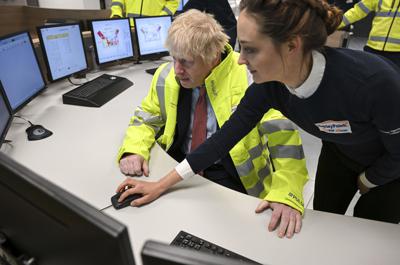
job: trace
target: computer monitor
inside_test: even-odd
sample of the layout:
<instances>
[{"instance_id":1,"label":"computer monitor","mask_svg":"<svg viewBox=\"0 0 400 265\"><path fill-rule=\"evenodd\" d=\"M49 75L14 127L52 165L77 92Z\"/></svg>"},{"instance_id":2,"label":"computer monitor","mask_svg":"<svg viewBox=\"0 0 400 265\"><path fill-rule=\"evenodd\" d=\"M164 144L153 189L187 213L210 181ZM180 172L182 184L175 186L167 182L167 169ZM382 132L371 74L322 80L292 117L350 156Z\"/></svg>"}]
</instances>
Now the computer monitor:
<instances>
[{"instance_id":1,"label":"computer monitor","mask_svg":"<svg viewBox=\"0 0 400 265\"><path fill-rule=\"evenodd\" d=\"M4 91L1 81L0 82L0 148L3 143L7 132L12 120L12 114L10 105Z\"/></svg>"},{"instance_id":2,"label":"computer monitor","mask_svg":"<svg viewBox=\"0 0 400 265\"><path fill-rule=\"evenodd\" d=\"M129 18L123 18L119 19L112 19L94 20L90 21L91 32L95 49L96 58L97 64L102 64L124 59L133 58L134 54L132 40Z\"/></svg>"},{"instance_id":3,"label":"computer monitor","mask_svg":"<svg viewBox=\"0 0 400 265\"><path fill-rule=\"evenodd\" d=\"M254 263L247 262L209 253L199 252L194 250L186 249L151 240L147 240L144 245L141 252L142 262L143 265L157 265L161 264L166 265L254 265Z\"/></svg>"},{"instance_id":4,"label":"computer monitor","mask_svg":"<svg viewBox=\"0 0 400 265\"><path fill-rule=\"evenodd\" d=\"M172 16L158 16L156 17L136 17L134 18L136 38L138 44L139 58L144 59L150 59L159 58L168 55L168 51L165 47L165 42L168 34L168 30L172 23Z\"/></svg>"},{"instance_id":5,"label":"computer monitor","mask_svg":"<svg viewBox=\"0 0 400 265\"><path fill-rule=\"evenodd\" d=\"M61 265L86 265L90 264L103 265L131 265L135 264L127 229L125 226L64 190L39 176L1 152L0 155L0 243L6 239L5 243L0 245L0 254L7 255L10 259L25 256L25 260L33 260L37 263L18 263L18 264ZM17 264L9 262L8 264Z\"/></svg>"},{"instance_id":6,"label":"computer monitor","mask_svg":"<svg viewBox=\"0 0 400 265\"><path fill-rule=\"evenodd\" d=\"M76 23L68 24L44 26L37 28L39 38L48 71L48 77L50 81L53 81L68 77L76 73L86 70L88 66L83 43L80 26L77 22Z\"/></svg>"},{"instance_id":7,"label":"computer monitor","mask_svg":"<svg viewBox=\"0 0 400 265\"><path fill-rule=\"evenodd\" d=\"M34 50L30 36L28 32L22 32L0 37L0 79L3 85L4 90L14 114L16 112L24 106L37 95L45 89L45 82Z\"/></svg>"}]
</instances>

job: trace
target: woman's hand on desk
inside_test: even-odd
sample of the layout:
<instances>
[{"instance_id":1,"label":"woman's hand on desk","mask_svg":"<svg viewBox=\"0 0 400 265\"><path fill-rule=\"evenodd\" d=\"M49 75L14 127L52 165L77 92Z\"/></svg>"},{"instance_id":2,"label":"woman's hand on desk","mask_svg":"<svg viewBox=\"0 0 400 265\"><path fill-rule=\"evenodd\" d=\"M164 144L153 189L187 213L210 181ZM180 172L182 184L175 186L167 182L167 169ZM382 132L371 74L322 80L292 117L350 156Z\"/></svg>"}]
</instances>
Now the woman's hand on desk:
<instances>
[{"instance_id":1,"label":"woman's hand on desk","mask_svg":"<svg viewBox=\"0 0 400 265\"><path fill-rule=\"evenodd\" d=\"M134 176L141 176L143 175L148 176L149 174L149 168L148 163L142 156L135 154L128 154L121 159L119 164L121 172L125 175Z\"/></svg>"},{"instance_id":2,"label":"woman's hand on desk","mask_svg":"<svg viewBox=\"0 0 400 265\"><path fill-rule=\"evenodd\" d=\"M287 238L291 238L295 233L299 233L301 229L302 219L301 213L291 207L281 203L265 201L261 201L255 211L256 213L260 213L269 208L273 210L270 222L268 226L268 229L270 232L276 229L279 223L278 231L277 233L280 238L284 237L286 235Z\"/></svg>"},{"instance_id":3,"label":"woman's hand on desk","mask_svg":"<svg viewBox=\"0 0 400 265\"><path fill-rule=\"evenodd\" d=\"M155 182L144 181L129 177L118 186L117 191L118 192L122 190L127 186L131 187L121 194L120 201L122 201L128 196L132 194L141 194L144 196L133 201L132 200L131 206L141 206L149 203L155 200L160 196L172 186L183 179L178 174L174 169L163 178Z\"/></svg>"}]
</instances>

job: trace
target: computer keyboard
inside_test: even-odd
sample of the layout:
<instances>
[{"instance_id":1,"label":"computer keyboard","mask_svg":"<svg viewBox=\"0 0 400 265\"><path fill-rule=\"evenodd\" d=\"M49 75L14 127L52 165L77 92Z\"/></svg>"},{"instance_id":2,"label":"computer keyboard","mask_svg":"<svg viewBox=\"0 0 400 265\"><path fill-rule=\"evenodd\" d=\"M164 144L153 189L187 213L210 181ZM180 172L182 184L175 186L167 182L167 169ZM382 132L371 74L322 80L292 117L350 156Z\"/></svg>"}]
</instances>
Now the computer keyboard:
<instances>
[{"instance_id":1,"label":"computer keyboard","mask_svg":"<svg viewBox=\"0 0 400 265\"><path fill-rule=\"evenodd\" d=\"M235 253L215 244L193 235L184 231L180 231L171 243L171 245L178 246L184 248L191 249L199 251L227 257L232 258L236 260L246 262L248 263L261 264Z\"/></svg>"},{"instance_id":2,"label":"computer keyboard","mask_svg":"<svg viewBox=\"0 0 400 265\"><path fill-rule=\"evenodd\" d=\"M154 68L150 68L145 70L145 72L149 74L154 75L156 71L158 68L158 67Z\"/></svg>"},{"instance_id":3,"label":"computer keyboard","mask_svg":"<svg viewBox=\"0 0 400 265\"><path fill-rule=\"evenodd\" d=\"M64 94L63 95L63 103L67 104L94 107L99 107L103 105L122 92L134 84L126 78L106 74L104 74Z\"/></svg>"}]
</instances>

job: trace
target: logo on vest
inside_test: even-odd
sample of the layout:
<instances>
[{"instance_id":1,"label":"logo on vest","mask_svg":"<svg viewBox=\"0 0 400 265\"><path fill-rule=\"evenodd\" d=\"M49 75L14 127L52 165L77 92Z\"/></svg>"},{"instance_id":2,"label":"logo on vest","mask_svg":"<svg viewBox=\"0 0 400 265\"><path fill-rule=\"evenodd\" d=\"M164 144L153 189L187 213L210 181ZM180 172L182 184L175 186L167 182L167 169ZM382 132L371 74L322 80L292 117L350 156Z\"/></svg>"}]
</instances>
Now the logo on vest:
<instances>
[{"instance_id":1,"label":"logo on vest","mask_svg":"<svg viewBox=\"0 0 400 265\"><path fill-rule=\"evenodd\" d=\"M314 124L317 126L320 131L328 133L337 134L352 133L351 128L349 121L346 120L342 121L337 121L330 120L319 123Z\"/></svg>"}]
</instances>

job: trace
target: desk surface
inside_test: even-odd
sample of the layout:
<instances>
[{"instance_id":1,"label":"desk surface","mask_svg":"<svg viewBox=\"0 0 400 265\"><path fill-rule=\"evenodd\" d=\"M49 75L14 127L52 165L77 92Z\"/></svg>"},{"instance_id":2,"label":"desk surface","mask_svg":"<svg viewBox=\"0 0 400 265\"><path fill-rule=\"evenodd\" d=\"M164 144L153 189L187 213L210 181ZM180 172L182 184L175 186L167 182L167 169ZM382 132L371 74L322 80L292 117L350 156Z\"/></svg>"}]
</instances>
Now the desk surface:
<instances>
[{"instance_id":1,"label":"desk surface","mask_svg":"<svg viewBox=\"0 0 400 265\"><path fill-rule=\"evenodd\" d=\"M115 192L116 187L124 178L119 169L116 159L117 153L134 110L147 93L152 76L144 72L145 69L159 65L159 63L129 64L114 66L107 73L125 77L135 84L100 108L93 108L62 104L62 94L74 88L66 79L52 84L40 95L21 110L18 114L36 124L40 124L55 133L50 137L39 141L28 141L25 130L29 126L27 122L15 117L6 138L13 141L11 145L3 144L0 150L34 171L86 201L100 210L110 204L110 198ZM93 79L105 72L98 72L87 75L89 79ZM77 83L81 80L73 80Z\"/></svg>"},{"instance_id":2,"label":"desk surface","mask_svg":"<svg viewBox=\"0 0 400 265\"><path fill-rule=\"evenodd\" d=\"M270 210L258 215L253 212L260 200L235 192L196 176L179 184L172 190L153 203L140 208L129 207L118 211L108 207L103 212L115 218L128 226L137 265L142 263L138 255L145 240L149 239L170 242L180 230L184 230L238 253L263 263L272 264L400 264L400 226L314 211L306 210L301 233L290 240L277 238L276 234L267 232ZM49 180L84 200L98 209L102 209L110 205L110 198L114 193L116 186L125 178L119 171L115 158L131 116L135 108L146 94L152 77L144 72L145 68L156 67L155 62L140 65L116 66L110 73L129 78L134 85L100 108L89 108L62 104L61 95L73 88L66 80L53 84L42 94L25 107L19 114L37 124L41 124L53 131L54 135L47 139L35 142L27 142L25 130L29 126L21 120L15 119L6 138L13 141L12 145L3 145L1 151L7 154ZM164 175L177 163L156 145L152 150L150 164L150 179L154 180ZM90 80L103 73L90 74Z\"/></svg>"}]
</instances>

